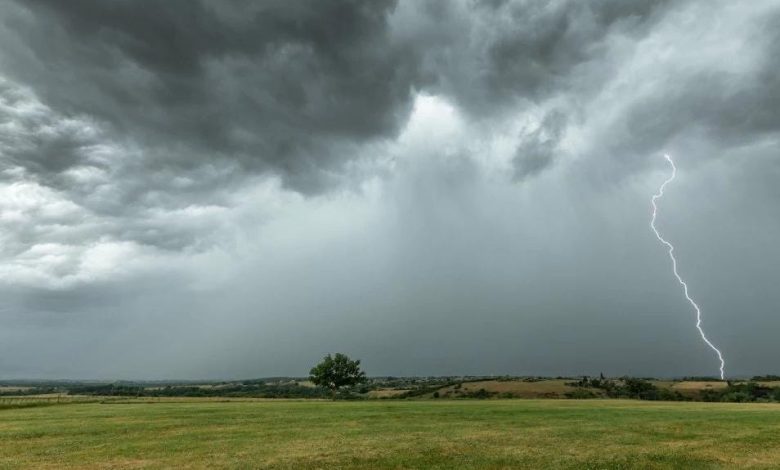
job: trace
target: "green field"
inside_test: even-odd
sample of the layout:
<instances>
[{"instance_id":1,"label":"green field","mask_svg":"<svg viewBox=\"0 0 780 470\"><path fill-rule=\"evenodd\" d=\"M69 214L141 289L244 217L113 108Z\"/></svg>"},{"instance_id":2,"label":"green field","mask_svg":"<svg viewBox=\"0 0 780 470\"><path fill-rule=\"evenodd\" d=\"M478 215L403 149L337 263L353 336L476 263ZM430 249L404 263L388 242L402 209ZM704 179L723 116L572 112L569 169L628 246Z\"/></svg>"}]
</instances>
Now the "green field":
<instances>
[{"instance_id":1,"label":"green field","mask_svg":"<svg viewBox=\"0 0 780 470\"><path fill-rule=\"evenodd\" d=\"M384 468L463 468L780 468L780 404L667 403L612 400L530 400L384 401L338 402L316 401L250 401L222 402L206 401L71 404L0 410L0 468L277 468L281 469Z\"/></svg>"}]
</instances>

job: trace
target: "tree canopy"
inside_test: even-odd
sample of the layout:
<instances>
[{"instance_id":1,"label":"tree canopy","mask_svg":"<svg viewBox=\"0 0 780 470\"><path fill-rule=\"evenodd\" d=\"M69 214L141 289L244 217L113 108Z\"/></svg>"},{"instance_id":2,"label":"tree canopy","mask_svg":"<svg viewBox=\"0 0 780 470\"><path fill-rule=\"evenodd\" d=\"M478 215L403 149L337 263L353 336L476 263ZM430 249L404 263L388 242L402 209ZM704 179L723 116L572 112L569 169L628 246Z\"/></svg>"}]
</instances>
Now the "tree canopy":
<instances>
[{"instance_id":1,"label":"tree canopy","mask_svg":"<svg viewBox=\"0 0 780 470\"><path fill-rule=\"evenodd\" d=\"M365 373L360 369L360 360L352 360L347 356L341 353L336 353L334 356L326 355L321 362L311 369L310 374L310 380L316 385L328 388L334 392L343 387L356 385L365 381L366 379Z\"/></svg>"}]
</instances>

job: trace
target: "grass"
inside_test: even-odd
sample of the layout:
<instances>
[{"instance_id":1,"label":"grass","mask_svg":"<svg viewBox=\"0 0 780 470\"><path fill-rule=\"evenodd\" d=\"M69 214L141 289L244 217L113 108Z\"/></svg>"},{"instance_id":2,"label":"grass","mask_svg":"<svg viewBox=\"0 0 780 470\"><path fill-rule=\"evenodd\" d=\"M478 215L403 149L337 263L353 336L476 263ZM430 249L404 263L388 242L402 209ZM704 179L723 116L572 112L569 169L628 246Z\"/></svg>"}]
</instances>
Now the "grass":
<instances>
[{"instance_id":1,"label":"grass","mask_svg":"<svg viewBox=\"0 0 780 470\"><path fill-rule=\"evenodd\" d=\"M362 402L294 401L242 401L226 402L187 400L179 401L79 404L0 410L0 468L164 468L391 469L418 468L450 469L571 468L613 469L632 468L776 468L780 460L780 404L661 403L613 400L366 401Z\"/></svg>"},{"instance_id":2,"label":"grass","mask_svg":"<svg viewBox=\"0 0 780 470\"><path fill-rule=\"evenodd\" d=\"M69 404L96 402L115 399L106 397L101 399L100 397L72 396L48 396L34 395L32 396L0 396L0 410L8 409L23 408Z\"/></svg>"}]
</instances>

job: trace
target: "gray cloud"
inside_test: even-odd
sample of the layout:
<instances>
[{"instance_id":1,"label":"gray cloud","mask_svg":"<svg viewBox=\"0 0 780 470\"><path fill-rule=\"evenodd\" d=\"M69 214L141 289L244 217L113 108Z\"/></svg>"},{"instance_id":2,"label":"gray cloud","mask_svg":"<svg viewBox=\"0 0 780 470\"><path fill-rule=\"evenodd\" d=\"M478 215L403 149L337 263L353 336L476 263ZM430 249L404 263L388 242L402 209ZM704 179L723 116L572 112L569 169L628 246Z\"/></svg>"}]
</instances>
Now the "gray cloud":
<instances>
[{"instance_id":1,"label":"gray cloud","mask_svg":"<svg viewBox=\"0 0 780 470\"><path fill-rule=\"evenodd\" d=\"M327 170L335 168L355 143L395 134L409 111L413 89L420 80L414 47L394 42L387 29L387 19L394 2L266 2L261 5L239 2L216 5L199 2L170 2L163 5L121 1L109 3L87 1L68 3L39 1L8 8L3 35L17 48L4 56L5 72L18 81L31 84L42 99L61 113L93 116L110 126L116 138L142 144L152 155L145 164L150 168L184 170L225 158L238 163L244 168L273 171L283 176L286 183L302 191L318 190L327 180Z\"/></svg>"},{"instance_id":2,"label":"gray cloud","mask_svg":"<svg viewBox=\"0 0 780 470\"><path fill-rule=\"evenodd\" d=\"M618 1L606 0L594 2L551 1L547 2L504 1L498 2L441 3L437 14L418 19L409 27L418 37L434 46L425 51L428 66L433 68L432 74L438 78L438 87L472 112L492 116L529 100L538 102L567 90L579 93L591 92L601 86L603 77L582 77L589 64L604 63L610 42L618 36L631 40L641 39L664 17L668 1ZM447 22L438 21L443 17Z\"/></svg>"},{"instance_id":3,"label":"gray cloud","mask_svg":"<svg viewBox=\"0 0 780 470\"><path fill-rule=\"evenodd\" d=\"M0 308L0 376L91 377L222 377L304 374L313 359L336 349L362 357L371 374L447 374L470 373L700 375L716 371L712 353L700 342L663 251L648 229L648 198L667 174L661 152L674 154L680 174L661 203L660 228L677 246L682 272L703 309L708 335L724 350L730 374L775 373L777 316L778 236L780 110L780 7L776 2L552 1L246 2L34 1L0 5Z\"/></svg>"},{"instance_id":4,"label":"gray cloud","mask_svg":"<svg viewBox=\"0 0 780 470\"><path fill-rule=\"evenodd\" d=\"M563 136L566 123L566 116L557 110L545 115L538 127L528 132L522 137L514 158L515 170L515 177L519 179L534 175L551 165L556 154L556 146Z\"/></svg>"}]
</instances>

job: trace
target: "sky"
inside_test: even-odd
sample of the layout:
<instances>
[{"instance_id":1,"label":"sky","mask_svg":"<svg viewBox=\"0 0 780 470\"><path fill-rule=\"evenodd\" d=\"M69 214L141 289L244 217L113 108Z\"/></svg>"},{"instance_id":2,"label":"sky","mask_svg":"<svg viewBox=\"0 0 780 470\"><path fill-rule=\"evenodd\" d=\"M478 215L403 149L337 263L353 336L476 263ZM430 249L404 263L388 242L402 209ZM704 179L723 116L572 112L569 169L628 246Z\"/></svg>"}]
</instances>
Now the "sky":
<instances>
[{"instance_id":1,"label":"sky","mask_svg":"<svg viewBox=\"0 0 780 470\"><path fill-rule=\"evenodd\" d=\"M565 375L716 376L718 359L697 334L694 313L673 276L668 256L650 230L651 196L670 173L662 154L674 157L679 173L659 202L658 229L675 246L680 272L702 310L704 331L725 356L727 377L779 372L780 299L780 1L519 0L279 1L3 0L0 11L0 378L145 379L217 379L304 375L325 354L338 351L360 359L368 375Z\"/></svg>"}]
</instances>

